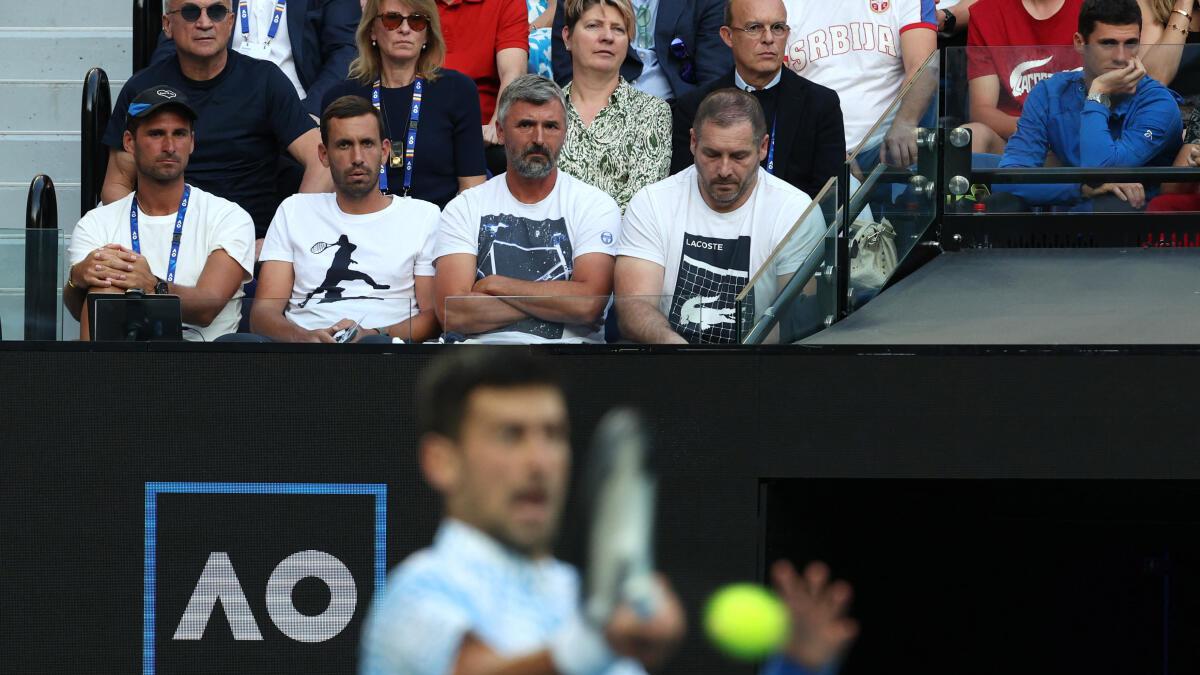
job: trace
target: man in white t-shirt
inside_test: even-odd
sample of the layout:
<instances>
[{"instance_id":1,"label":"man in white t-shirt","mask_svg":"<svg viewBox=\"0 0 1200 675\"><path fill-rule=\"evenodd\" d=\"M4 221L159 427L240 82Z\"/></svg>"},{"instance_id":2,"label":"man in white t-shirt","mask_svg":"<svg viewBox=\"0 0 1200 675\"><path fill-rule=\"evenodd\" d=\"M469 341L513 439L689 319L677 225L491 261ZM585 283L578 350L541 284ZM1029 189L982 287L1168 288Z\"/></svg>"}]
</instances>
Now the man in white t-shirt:
<instances>
[{"instance_id":1,"label":"man in white t-shirt","mask_svg":"<svg viewBox=\"0 0 1200 675\"><path fill-rule=\"evenodd\" d=\"M428 202L382 194L378 188L380 169L391 151L379 111L367 99L348 95L332 102L322 115L319 159L330 169L336 192L331 194L297 194L282 202L269 228L261 255L262 267L250 324L254 334L284 342L334 342L336 333L358 326L354 340L375 336L421 342L439 334L433 304L432 244L439 217L439 208Z\"/></svg>"},{"instance_id":2,"label":"man in white t-shirt","mask_svg":"<svg viewBox=\"0 0 1200 675\"><path fill-rule=\"evenodd\" d=\"M442 215L435 251L437 307L444 331L490 343L603 342L603 321L612 287L612 273L620 227L620 211L611 197L557 169L557 161L566 136L565 100L561 91L551 80L528 74L510 83L498 101L497 134L506 149L508 171L464 192L448 204Z\"/></svg>"},{"instance_id":3,"label":"man in white t-shirt","mask_svg":"<svg viewBox=\"0 0 1200 675\"><path fill-rule=\"evenodd\" d=\"M792 70L807 79L836 91L842 101L847 150L852 154L861 144L867 153L859 157L873 165L877 159L896 166L909 166L916 161L915 129L929 102L932 90L913 93L896 114L894 123L886 123L869 139L868 132L896 98L903 84L914 75L936 48L936 25L923 20L921 0L844 0L836 2L822 2L814 0L785 0L790 31L785 64ZM928 80L936 87L936 75Z\"/></svg>"},{"instance_id":4,"label":"man in white t-shirt","mask_svg":"<svg viewBox=\"0 0 1200 675\"><path fill-rule=\"evenodd\" d=\"M762 110L753 95L732 88L711 93L698 107L690 138L695 165L638 192L625 212L615 274L618 317L623 338L649 344L694 343L737 343L739 336L737 297L770 259L772 267L761 276L743 305L743 320L748 322L776 297L780 288L820 241L823 229L819 212L799 223L812 201L804 192L771 175L759 165L768 153L769 134ZM789 243L772 259L772 253L785 239Z\"/></svg>"},{"instance_id":5,"label":"man in white t-shirt","mask_svg":"<svg viewBox=\"0 0 1200 675\"><path fill-rule=\"evenodd\" d=\"M167 294L180 296L185 339L209 341L238 328L242 285L252 277L254 251L254 226L249 214L237 205L184 183L184 172L196 144L192 127L197 115L182 94L163 84L143 91L130 102L123 139L124 149L133 158L138 178L136 191L117 201L93 209L80 220L72 234L68 255L71 266L64 292L64 303L81 324L81 340L90 337L85 299L88 293L122 293L135 288L147 294Z\"/></svg>"}]
</instances>

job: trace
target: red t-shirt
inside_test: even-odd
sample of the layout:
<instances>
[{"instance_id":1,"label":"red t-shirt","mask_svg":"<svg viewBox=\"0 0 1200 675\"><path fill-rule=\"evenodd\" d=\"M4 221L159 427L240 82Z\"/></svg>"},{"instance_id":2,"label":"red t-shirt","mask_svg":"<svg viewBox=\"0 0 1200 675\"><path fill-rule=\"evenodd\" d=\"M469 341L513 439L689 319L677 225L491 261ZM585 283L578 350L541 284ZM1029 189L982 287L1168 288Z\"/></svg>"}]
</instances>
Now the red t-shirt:
<instances>
[{"instance_id":1,"label":"red t-shirt","mask_svg":"<svg viewBox=\"0 0 1200 675\"><path fill-rule=\"evenodd\" d=\"M1019 116L1025 100L1034 85L1058 72L1076 69L1082 65L1082 57L1073 49L1073 37L1076 32L1082 0L1066 0L1057 13L1045 20L1038 20L1030 16L1020 0L982 0L972 5L968 33L968 79L997 74L1000 82L999 109L1013 116Z\"/></svg>"},{"instance_id":2,"label":"red t-shirt","mask_svg":"<svg viewBox=\"0 0 1200 675\"><path fill-rule=\"evenodd\" d=\"M445 67L465 74L474 80L479 92L482 125L490 122L496 106L500 83L495 54L505 48L518 48L528 51L529 27L526 0L453 0L452 5L440 0L437 2L443 35L447 46Z\"/></svg>"}]
</instances>

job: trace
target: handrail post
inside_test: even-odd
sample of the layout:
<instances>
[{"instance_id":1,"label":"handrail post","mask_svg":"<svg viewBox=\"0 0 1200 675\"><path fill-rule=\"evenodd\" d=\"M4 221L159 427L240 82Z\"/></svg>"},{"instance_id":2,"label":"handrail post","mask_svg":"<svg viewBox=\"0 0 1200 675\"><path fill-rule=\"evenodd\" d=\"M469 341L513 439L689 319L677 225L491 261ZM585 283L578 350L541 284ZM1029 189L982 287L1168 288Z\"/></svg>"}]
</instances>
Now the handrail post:
<instances>
[{"instance_id":1,"label":"handrail post","mask_svg":"<svg viewBox=\"0 0 1200 675\"><path fill-rule=\"evenodd\" d=\"M101 191L109 158L102 141L111 116L111 97L108 77L104 70L98 67L90 69L85 78L81 110L81 217L96 206L100 201Z\"/></svg>"},{"instance_id":2,"label":"handrail post","mask_svg":"<svg viewBox=\"0 0 1200 675\"><path fill-rule=\"evenodd\" d=\"M58 327L58 226L57 203L53 182L49 176L38 174L31 183L27 200L26 219L24 336L26 340L56 340Z\"/></svg>"},{"instance_id":3,"label":"handrail post","mask_svg":"<svg viewBox=\"0 0 1200 675\"><path fill-rule=\"evenodd\" d=\"M150 64L158 43L158 36L161 29L161 19L163 15L163 0L134 0L133 5L133 74L138 72Z\"/></svg>"}]
</instances>

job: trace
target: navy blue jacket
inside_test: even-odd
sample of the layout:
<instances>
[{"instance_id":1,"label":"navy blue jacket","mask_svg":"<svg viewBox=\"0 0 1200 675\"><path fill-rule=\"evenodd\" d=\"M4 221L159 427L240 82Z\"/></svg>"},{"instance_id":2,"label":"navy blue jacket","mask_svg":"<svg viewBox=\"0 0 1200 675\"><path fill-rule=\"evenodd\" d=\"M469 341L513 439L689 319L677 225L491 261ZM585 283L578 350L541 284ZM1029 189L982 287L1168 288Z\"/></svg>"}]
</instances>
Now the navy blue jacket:
<instances>
[{"instance_id":1,"label":"navy blue jacket","mask_svg":"<svg viewBox=\"0 0 1200 675\"><path fill-rule=\"evenodd\" d=\"M359 0L289 0L285 15L298 77L307 94L304 104L305 111L319 117L322 111L320 106L326 91L347 79L350 64L357 55L355 34L362 12ZM151 60L152 64L166 60L175 54L175 42L160 34L159 45ZM240 25L234 15L234 31L240 30ZM237 1L233 0L233 6L236 11Z\"/></svg>"},{"instance_id":2,"label":"navy blue jacket","mask_svg":"<svg viewBox=\"0 0 1200 675\"><path fill-rule=\"evenodd\" d=\"M659 63L669 80L674 99L678 99L699 85L715 79L730 71L733 64L731 51L721 39L719 31L724 19L724 0L659 0L654 30L655 48ZM558 0L552 32L552 65L555 79L562 87L571 81L573 71L570 53L566 51L562 38L562 31L565 25L565 13L562 0ZM643 65L631 43L620 74L631 83L641 75ZM670 45L677 38L681 40L688 54L683 58L677 57ZM687 80L683 79L684 63L690 63L692 72Z\"/></svg>"},{"instance_id":3,"label":"navy blue jacket","mask_svg":"<svg viewBox=\"0 0 1200 675\"><path fill-rule=\"evenodd\" d=\"M1048 150L1053 151L1063 165L1085 168L1121 168L1170 165L1182 143L1182 124L1178 95L1148 76L1140 80L1135 94L1114 98L1111 110L1097 102L1087 100L1083 71L1069 71L1056 74L1036 85L1024 105L1015 134L1010 138L999 167L1043 167ZM1019 195L1031 204L1074 204L1082 200L1079 184L1004 186L1003 191Z\"/></svg>"}]
</instances>

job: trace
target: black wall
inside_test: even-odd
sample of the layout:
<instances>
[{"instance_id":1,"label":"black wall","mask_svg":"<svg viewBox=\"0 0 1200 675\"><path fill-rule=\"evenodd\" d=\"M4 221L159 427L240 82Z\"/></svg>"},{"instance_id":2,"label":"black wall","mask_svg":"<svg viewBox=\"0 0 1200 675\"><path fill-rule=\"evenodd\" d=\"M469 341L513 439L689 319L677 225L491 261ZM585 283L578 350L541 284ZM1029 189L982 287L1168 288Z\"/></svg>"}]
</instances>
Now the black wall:
<instances>
[{"instance_id":1,"label":"black wall","mask_svg":"<svg viewBox=\"0 0 1200 675\"><path fill-rule=\"evenodd\" d=\"M549 351L571 384L575 446L581 452L599 415L618 402L640 405L655 426L660 468L659 560L691 611L691 639L670 672L717 673L737 668L715 656L698 638L699 611L707 594L724 582L759 577L768 557L853 556L858 549L846 543L830 553L816 544L856 523L872 523L871 513L908 502L870 490L854 490L857 522L780 496L802 491L783 477L848 481L859 488L878 478L895 490L925 490L907 479L932 479L950 494L940 504L973 508L958 480L1200 478L1194 415L1200 359L1186 351L1127 353L1040 350L858 354L851 350L788 351L708 350L611 352L564 348ZM230 347L95 350L61 344L42 350L0 349L0 402L3 451L0 455L0 629L4 638L3 671L30 673L68 672L99 664L108 672L137 672L141 667L147 482L387 483L387 566L428 543L438 518L437 503L416 472L412 382L436 349L394 355L363 349L275 351ZM178 618L160 618L155 642L160 672L214 672L238 663L244 672L296 671L292 658L314 673L352 672L355 637L372 585L356 571L360 607L347 631L321 646L290 642L271 627L262 598L264 579L288 548L326 546L358 560L371 545L363 502L227 501L215 506L175 498L164 503L160 559L192 560L158 569L159 608L179 614L208 551L218 545L249 550L233 562L265 641L234 644L218 610L203 641L179 653L170 638ZM578 561L581 539L572 505L562 542L562 556ZM297 607L321 608L323 589L303 584L292 595ZM886 656L892 646L866 637L888 629L865 623L862 650ZM851 566L865 581L891 564L876 551L877 564ZM1119 481L1092 497L1100 505L1122 489ZM845 672L872 672L853 661L872 661L855 653Z\"/></svg>"}]
</instances>

